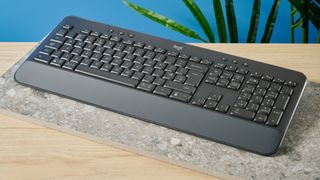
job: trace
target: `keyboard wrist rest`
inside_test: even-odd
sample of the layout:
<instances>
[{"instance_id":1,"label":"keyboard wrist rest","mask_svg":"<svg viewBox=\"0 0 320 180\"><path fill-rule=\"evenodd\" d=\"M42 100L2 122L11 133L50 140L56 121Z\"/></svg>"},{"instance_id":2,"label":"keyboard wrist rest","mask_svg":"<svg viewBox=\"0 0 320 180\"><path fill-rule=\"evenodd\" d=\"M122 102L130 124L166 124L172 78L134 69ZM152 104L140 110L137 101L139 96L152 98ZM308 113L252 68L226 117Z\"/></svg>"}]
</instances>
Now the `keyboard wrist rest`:
<instances>
[{"instance_id":1,"label":"keyboard wrist rest","mask_svg":"<svg viewBox=\"0 0 320 180\"><path fill-rule=\"evenodd\" d=\"M63 70L35 62L26 60L21 66L15 74L14 78L19 83L36 88L41 85L43 90L66 97L74 99L109 110L120 113L149 122L203 137L207 139L213 140L260 154L265 155L269 155L274 153L280 145L283 137L283 132L273 128L250 121L242 120L219 113L201 108L196 108L191 105L152 94L148 94L142 91L80 74ZM29 76L22 76L27 73ZM71 93L73 96L66 96Z\"/></svg>"}]
</instances>

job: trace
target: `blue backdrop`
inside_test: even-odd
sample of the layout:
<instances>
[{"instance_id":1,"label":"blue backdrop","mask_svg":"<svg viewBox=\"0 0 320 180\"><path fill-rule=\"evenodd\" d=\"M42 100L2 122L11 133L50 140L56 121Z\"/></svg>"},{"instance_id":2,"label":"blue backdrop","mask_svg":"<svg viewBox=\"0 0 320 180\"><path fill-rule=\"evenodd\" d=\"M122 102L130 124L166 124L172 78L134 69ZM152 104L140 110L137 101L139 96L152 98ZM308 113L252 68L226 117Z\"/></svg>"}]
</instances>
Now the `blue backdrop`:
<instances>
[{"instance_id":1,"label":"blue backdrop","mask_svg":"<svg viewBox=\"0 0 320 180\"><path fill-rule=\"evenodd\" d=\"M0 5L0 41L38 41L43 37L60 21L66 16L70 15L74 15L130 29L163 37L182 42L200 42L197 40L189 38L164 27L140 15L127 7L119 0L57 0L53 1L39 0L28 0L24 1L18 0L1 0ZM132 2L171 18L180 23L192 29L203 37L205 36L200 27L189 11L184 5L182 0L160 0L156 1L148 0L130 0ZM289 17L289 5L288 0L282 0L276 25L271 41L274 43L289 43ZM248 30L250 19L253 0L235 0L236 15L238 20L239 42L245 42ZM217 38L217 32L213 12L212 1L208 0L195 0L203 11L207 18L208 18ZM273 1L269 0L267 1L262 1L261 16L257 40L260 41L263 31L267 16L271 8ZM316 42L317 36L316 30L310 22L311 31L310 36L310 42ZM296 41L301 42L301 34L299 30L296 33Z\"/></svg>"}]
</instances>

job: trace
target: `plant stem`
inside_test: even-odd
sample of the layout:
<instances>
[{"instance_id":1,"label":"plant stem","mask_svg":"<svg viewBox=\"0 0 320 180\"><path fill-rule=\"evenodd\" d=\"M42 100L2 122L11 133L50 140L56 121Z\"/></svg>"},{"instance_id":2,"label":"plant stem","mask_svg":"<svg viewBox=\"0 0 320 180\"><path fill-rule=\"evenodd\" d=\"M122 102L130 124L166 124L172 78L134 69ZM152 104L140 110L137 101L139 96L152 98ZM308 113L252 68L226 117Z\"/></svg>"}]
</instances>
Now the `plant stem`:
<instances>
[{"instance_id":1,"label":"plant stem","mask_svg":"<svg viewBox=\"0 0 320 180\"><path fill-rule=\"evenodd\" d=\"M290 24L291 24L290 29L290 43L294 43L294 29L291 27L294 23L294 15L291 14L293 12L294 8L292 4L290 4Z\"/></svg>"},{"instance_id":2,"label":"plant stem","mask_svg":"<svg viewBox=\"0 0 320 180\"><path fill-rule=\"evenodd\" d=\"M308 40L309 30L308 15L307 10L308 12L308 0L304 0L304 5L303 3L305 14L304 18L303 16L302 32L302 42L304 43L308 43L309 39Z\"/></svg>"}]
</instances>

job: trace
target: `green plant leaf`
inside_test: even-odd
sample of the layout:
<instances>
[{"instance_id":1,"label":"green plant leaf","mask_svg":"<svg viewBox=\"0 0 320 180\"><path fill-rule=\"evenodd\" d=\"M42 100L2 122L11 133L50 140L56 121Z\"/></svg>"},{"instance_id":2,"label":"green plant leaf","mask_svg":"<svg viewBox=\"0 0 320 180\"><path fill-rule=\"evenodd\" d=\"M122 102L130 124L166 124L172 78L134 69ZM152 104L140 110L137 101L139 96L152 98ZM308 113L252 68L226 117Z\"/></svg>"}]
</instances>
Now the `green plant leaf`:
<instances>
[{"instance_id":1,"label":"green plant leaf","mask_svg":"<svg viewBox=\"0 0 320 180\"><path fill-rule=\"evenodd\" d=\"M301 26L303 22L303 18L301 17L292 25L291 26L292 29L296 29L300 27Z\"/></svg>"},{"instance_id":2,"label":"green plant leaf","mask_svg":"<svg viewBox=\"0 0 320 180\"><path fill-rule=\"evenodd\" d=\"M288 0L300 13L302 15L308 17L308 18L316 28L317 29L319 29L319 24L320 24L319 20L319 16L316 15L319 14L320 8L319 6L317 6L311 9L309 7L308 9L306 8L305 7L303 3L304 3L304 1L298 0ZM305 0L309 2L312 0Z\"/></svg>"},{"instance_id":3,"label":"green plant leaf","mask_svg":"<svg viewBox=\"0 0 320 180\"><path fill-rule=\"evenodd\" d=\"M195 0L182 0L189 9L200 25L208 38L210 42L215 42L215 40L214 35L210 26L207 20L200 9L199 8L194 1Z\"/></svg>"},{"instance_id":4,"label":"green plant leaf","mask_svg":"<svg viewBox=\"0 0 320 180\"><path fill-rule=\"evenodd\" d=\"M261 38L261 43L269 43L273 32L277 16L280 3L280 0L274 0L274 2L268 17L264 32L262 39Z\"/></svg>"},{"instance_id":5,"label":"green plant leaf","mask_svg":"<svg viewBox=\"0 0 320 180\"><path fill-rule=\"evenodd\" d=\"M260 14L260 10L261 2L260 0L254 0L254 2L252 12L250 24L250 26L247 38L247 43L255 43L256 39L256 36L258 28Z\"/></svg>"},{"instance_id":6,"label":"green plant leaf","mask_svg":"<svg viewBox=\"0 0 320 180\"><path fill-rule=\"evenodd\" d=\"M295 16L298 12L298 10L296 8L292 10L290 14L291 16Z\"/></svg>"},{"instance_id":7,"label":"green plant leaf","mask_svg":"<svg viewBox=\"0 0 320 180\"><path fill-rule=\"evenodd\" d=\"M201 41L206 42L203 38L201 38L198 34L186 27L176 22L161 15L149 10L143 8L139 6L129 2L126 0L122 0L123 3L132 9L144 16L160 24L173 30L183 34L189 37L201 40Z\"/></svg>"},{"instance_id":8,"label":"green plant leaf","mask_svg":"<svg viewBox=\"0 0 320 180\"><path fill-rule=\"evenodd\" d=\"M294 7L291 3L290 5L290 43L294 43L294 29L291 27L294 23L294 15L298 12L296 8L294 8Z\"/></svg>"},{"instance_id":9,"label":"green plant leaf","mask_svg":"<svg viewBox=\"0 0 320 180\"><path fill-rule=\"evenodd\" d=\"M225 43L227 42L227 35L225 22L224 17L223 11L222 9L220 0L213 0L213 4L215 16L217 27L218 32L219 36L220 42Z\"/></svg>"},{"instance_id":10,"label":"green plant leaf","mask_svg":"<svg viewBox=\"0 0 320 180\"><path fill-rule=\"evenodd\" d=\"M225 0L226 8L226 12L228 24L229 33L230 37L230 42L233 43L238 43L238 38L237 23L234 9L234 5L233 0Z\"/></svg>"}]
</instances>

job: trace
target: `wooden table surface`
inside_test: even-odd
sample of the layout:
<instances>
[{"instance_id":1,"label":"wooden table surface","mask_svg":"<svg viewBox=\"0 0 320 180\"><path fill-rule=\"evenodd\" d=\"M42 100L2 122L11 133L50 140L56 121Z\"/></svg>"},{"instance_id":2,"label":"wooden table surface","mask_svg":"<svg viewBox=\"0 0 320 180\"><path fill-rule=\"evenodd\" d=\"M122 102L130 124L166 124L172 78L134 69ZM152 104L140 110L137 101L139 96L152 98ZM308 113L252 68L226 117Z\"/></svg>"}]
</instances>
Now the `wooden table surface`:
<instances>
[{"instance_id":1,"label":"wooden table surface","mask_svg":"<svg viewBox=\"0 0 320 180\"><path fill-rule=\"evenodd\" d=\"M0 115L0 179L155 179L219 179L216 177L210 176L199 172L145 157L137 154L70 135L27 122L23 121L22 117L2 112ZM199 46L265 62L300 71L305 73L310 81L316 82L320 82L320 45L286 45L224 44L196 44ZM0 43L0 75L8 69L33 47L37 43Z\"/></svg>"}]
</instances>

